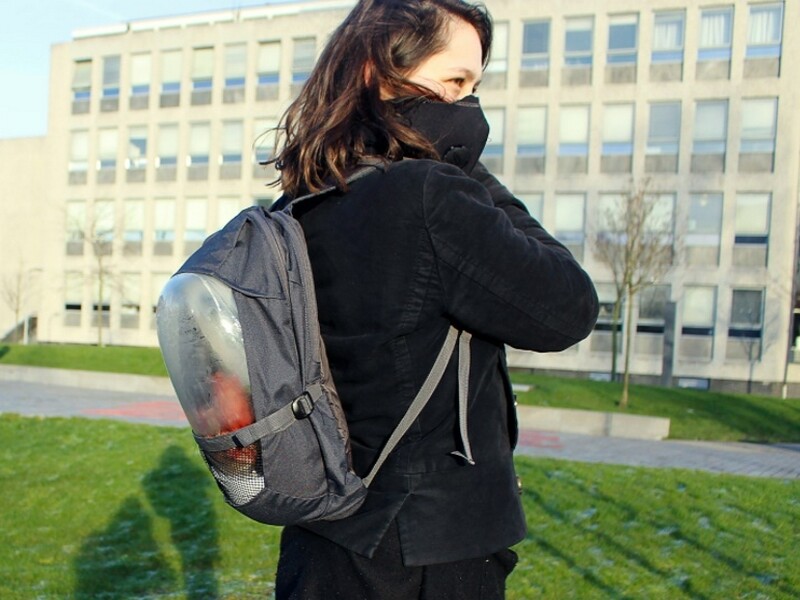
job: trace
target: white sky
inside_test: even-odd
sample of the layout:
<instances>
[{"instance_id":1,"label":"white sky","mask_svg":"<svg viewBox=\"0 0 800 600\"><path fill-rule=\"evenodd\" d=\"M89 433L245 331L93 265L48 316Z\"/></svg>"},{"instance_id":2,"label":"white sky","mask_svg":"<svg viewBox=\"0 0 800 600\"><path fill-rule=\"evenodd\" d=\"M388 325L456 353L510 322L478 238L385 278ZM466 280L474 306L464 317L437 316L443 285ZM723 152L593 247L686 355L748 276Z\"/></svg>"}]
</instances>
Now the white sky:
<instances>
[{"instance_id":1,"label":"white sky","mask_svg":"<svg viewBox=\"0 0 800 600\"><path fill-rule=\"evenodd\" d=\"M162 0L1 0L0 8L0 138L7 138L45 135L47 127L47 109L50 45L68 40L75 29L118 23L142 18L159 17L214 10L234 9L293 0Z\"/></svg>"}]
</instances>

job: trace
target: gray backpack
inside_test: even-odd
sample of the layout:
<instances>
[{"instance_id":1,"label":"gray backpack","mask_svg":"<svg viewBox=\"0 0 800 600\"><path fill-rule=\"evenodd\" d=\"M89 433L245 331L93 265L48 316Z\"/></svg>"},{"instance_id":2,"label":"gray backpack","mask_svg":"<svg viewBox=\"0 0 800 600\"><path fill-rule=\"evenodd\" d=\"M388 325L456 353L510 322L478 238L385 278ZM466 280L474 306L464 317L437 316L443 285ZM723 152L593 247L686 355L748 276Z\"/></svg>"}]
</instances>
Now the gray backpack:
<instances>
[{"instance_id":1,"label":"gray backpack","mask_svg":"<svg viewBox=\"0 0 800 600\"><path fill-rule=\"evenodd\" d=\"M368 475L362 479L352 471L347 423L329 369L319 326L312 274L302 228L290 213L294 205L312 196L305 196L281 211L270 212L260 207L247 208L204 242L164 287L157 310L157 334L169 375L203 456L227 502L243 514L262 523L285 525L343 518L355 512L364 501L370 481L428 402L457 346L459 355L459 421L464 453L456 453L472 463L466 425L470 334L451 328L427 379L387 441Z\"/></svg>"}]
</instances>

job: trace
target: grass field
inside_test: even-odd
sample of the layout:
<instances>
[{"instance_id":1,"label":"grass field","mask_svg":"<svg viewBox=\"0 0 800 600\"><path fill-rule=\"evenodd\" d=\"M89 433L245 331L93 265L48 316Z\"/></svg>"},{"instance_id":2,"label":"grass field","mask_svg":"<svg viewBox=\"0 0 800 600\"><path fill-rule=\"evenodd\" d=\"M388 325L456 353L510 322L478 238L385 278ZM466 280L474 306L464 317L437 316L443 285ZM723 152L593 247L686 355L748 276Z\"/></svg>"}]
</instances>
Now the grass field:
<instances>
[{"instance_id":1,"label":"grass field","mask_svg":"<svg viewBox=\"0 0 800 600\"><path fill-rule=\"evenodd\" d=\"M0 349L0 364L8 364L54 368L137 374L152 376L168 376L160 352L157 348L112 346L101 347L88 345L66 344L33 344L29 345L13 344L1 344Z\"/></svg>"},{"instance_id":2,"label":"grass field","mask_svg":"<svg viewBox=\"0 0 800 600\"><path fill-rule=\"evenodd\" d=\"M783 400L769 397L634 385L630 391L630 405L626 413L670 418L670 438L725 441L800 442L800 399ZM0 363L139 374L166 377L166 372L158 348L99 347L80 345L11 345L0 345ZM620 384L591 381L587 379L569 379L519 372L511 374L514 382L531 385L531 391L518 393L518 401L523 404L612 412L619 411L616 405L620 392Z\"/></svg>"},{"instance_id":3,"label":"grass field","mask_svg":"<svg viewBox=\"0 0 800 600\"><path fill-rule=\"evenodd\" d=\"M628 413L670 418L670 438L678 439L729 441L780 442L800 442L800 400L684 389L631 385ZM513 373L512 378L515 382L532 386L530 391L517 393L518 401L522 404L611 412L621 412L616 404L620 396L621 384L591 381L583 379L569 379L519 373Z\"/></svg>"},{"instance_id":4,"label":"grass field","mask_svg":"<svg viewBox=\"0 0 800 600\"><path fill-rule=\"evenodd\" d=\"M269 598L277 558L279 529L250 522L224 504L185 430L79 419L33 419L6 415L0 417L0 485L5 492L0 517L0 598L11 600L47 599L150 598L230 600ZM800 598L800 556L793 545L800 534L800 482L705 474L678 470L653 470L520 458L518 463L529 527L528 537L516 547L521 561L509 580L508 600L592 598L672 599Z\"/></svg>"}]
</instances>

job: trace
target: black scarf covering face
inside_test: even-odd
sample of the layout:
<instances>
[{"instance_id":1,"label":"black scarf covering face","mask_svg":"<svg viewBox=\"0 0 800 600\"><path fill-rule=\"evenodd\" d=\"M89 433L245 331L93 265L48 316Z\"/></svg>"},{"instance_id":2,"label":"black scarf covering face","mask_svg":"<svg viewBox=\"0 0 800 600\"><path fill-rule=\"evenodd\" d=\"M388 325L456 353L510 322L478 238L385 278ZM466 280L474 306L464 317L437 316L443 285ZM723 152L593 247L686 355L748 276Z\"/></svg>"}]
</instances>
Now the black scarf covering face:
<instances>
[{"instance_id":1,"label":"black scarf covering face","mask_svg":"<svg viewBox=\"0 0 800 600\"><path fill-rule=\"evenodd\" d=\"M432 144L438 153L442 161L459 167L469 175L482 154L488 138L489 126L481 107L477 96L471 95L451 103L421 98L405 99L395 102L397 112L409 126L426 137Z\"/></svg>"}]
</instances>

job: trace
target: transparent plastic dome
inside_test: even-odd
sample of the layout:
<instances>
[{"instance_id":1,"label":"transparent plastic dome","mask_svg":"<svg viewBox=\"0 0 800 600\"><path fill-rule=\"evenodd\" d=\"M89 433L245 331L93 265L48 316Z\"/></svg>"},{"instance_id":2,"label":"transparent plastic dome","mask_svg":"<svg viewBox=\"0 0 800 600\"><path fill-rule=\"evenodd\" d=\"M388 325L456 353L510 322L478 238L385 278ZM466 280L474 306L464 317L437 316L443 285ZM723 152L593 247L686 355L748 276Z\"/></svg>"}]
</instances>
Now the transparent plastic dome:
<instances>
[{"instance_id":1,"label":"transparent plastic dome","mask_svg":"<svg viewBox=\"0 0 800 600\"><path fill-rule=\"evenodd\" d=\"M210 437L234 431L252 423L254 419L241 325L231 289L216 278L197 274L180 274L171 278L163 289L157 308L156 324L159 343L172 384L193 431L199 436Z\"/></svg>"}]
</instances>

